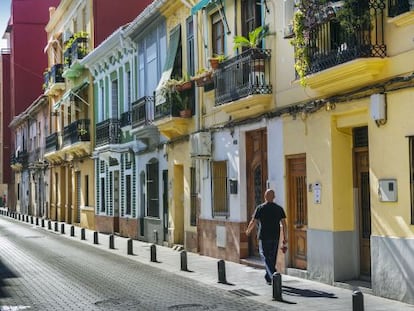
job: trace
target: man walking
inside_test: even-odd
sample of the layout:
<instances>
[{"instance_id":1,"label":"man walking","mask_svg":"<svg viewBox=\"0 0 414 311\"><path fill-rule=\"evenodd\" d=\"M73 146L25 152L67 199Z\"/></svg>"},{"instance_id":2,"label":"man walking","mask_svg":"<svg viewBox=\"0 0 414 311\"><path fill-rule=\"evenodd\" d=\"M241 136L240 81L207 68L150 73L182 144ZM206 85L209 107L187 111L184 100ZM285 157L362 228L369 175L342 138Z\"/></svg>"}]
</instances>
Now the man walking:
<instances>
[{"instance_id":1,"label":"man walking","mask_svg":"<svg viewBox=\"0 0 414 311\"><path fill-rule=\"evenodd\" d=\"M266 271L265 278L267 283L271 285L272 277L275 271L275 267L277 258L277 253L280 235L280 224L282 225L283 235L283 244L287 244L286 233L286 222L285 220L286 216L282 207L273 202L275 198L275 192L271 189L267 189L264 196L265 202L257 206L252 218L246 230L246 234L249 236L252 230L258 222L259 228L259 252L261 257L265 264Z\"/></svg>"}]
</instances>

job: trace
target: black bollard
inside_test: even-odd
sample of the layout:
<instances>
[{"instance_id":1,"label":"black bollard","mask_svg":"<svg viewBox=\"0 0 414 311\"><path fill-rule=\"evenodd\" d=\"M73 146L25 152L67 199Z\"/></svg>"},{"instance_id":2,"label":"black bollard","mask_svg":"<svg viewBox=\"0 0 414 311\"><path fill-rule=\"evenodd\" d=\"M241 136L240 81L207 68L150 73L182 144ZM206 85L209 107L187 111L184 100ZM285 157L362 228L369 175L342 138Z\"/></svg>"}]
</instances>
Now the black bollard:
<instances>
[{"instance_id":1,"label":"black bollard","mask_svg":"<svg viewBox=\"0 0 414 311\"><path fill-rule=\"evenodd\" d=\"M133 255L133 241L132 239L128 239L127 242L127 254L129 255Z\"/></svg>"},{"instance_id":2,"label":"black bollard","mask_svg":"<svg viewBox=\"0 0 414 311\"><path fill-rule=\"evenodd\" d=\"M85 228L81 228L81 240L86 240L85 235Z\"/></svg>"},{"instance_id":3,"label":"black bollard","mask_svg":"<svg viewBox=\"0 0 414 311\"><path fill-rule=\"evenodd\" d=\"M227 284L226 275L225 265L225 261L224 260L220 260L219 262L218 260L218 283Z\"/></svg>"},{"instance_id":4,"label":"black bollard","mask_svg":"<svg viewBox=\"0 0 414 311\"><path fill-rule=\"evenodd\" d=\"M187 262L187 254L185 250L184 250L180 252L181 269L181 271L188 271Z\"/></svg>"},{"instance_id":5,"label":"black bollard","mask_svg":"<svg viewBox=\"0 0 414 311\"><path fill-rule=\"evenodd\" d=\"M357 290L355 290L352 294L352 311L364 311L364 304L363 295L361 291Z\"/></svg>"},{"instance_id":6,"label":"black bollard","mask_svg":"<svg viewBox=\"0 0 414 311\"><path fill-rule=\"evenodd\" d=\"M39 220L37 216L36 219L36 226L39 226Z\"/></svg>"},{"instance_id":7,"label":"black bollard","mask_svg":"<svg viewBox=\"0 0 414 311\"><path fill-rule=\"evenodd\" d=\"M73 225L70 227L70 236L73 237L75 236L75 229Z\"/></svg>"},{"instance_id":8,"label":"black bollard","mask_svg":"<svg viewBox=\"0 0 414 311\"><path fill-rule=\"evenodd\" d=\"M109 236L109 249L113 249L115 248L114 243L114 235L112 234L110 235Z\"/></svg>"},{"instance_id":9,"label":"black bollard","mask_svg":"<svg viewBox=\"0 0 414 311\"><path fill-rule=\"evenodd\" d=\"M154 245L153 243L150 247L150 258L151 262L157 262L156 247L155 243Z\"/></svg>"},{"instance_id":10,"label":"black bollard","mask_svg":"<svg viewBox=\"0 0 414 311\"><path fill-rule=\"evenodd\" d=\"M44 219L41 219L41 227L43 228L45 226Z\"/></svg>"},{"instance_id":11,"label":"black bollard","mask_svg":"<svg viewBox=\"0 0 414 311\"><path fill-rule=\"evenodd\" d=\"M58 232L58 222L55 222L54 227L54 231Z\"/></svg>"},{"instance_id":12,"label":"black bollard","mask_svg":"<svg viewBox=\"0 0 414 311\"><path fill-rule=\"evenodd\" d=\"M276 272L272 275L273 299L274 300L279 301L283 301L282 296L282 278L280 273Z\"/></svg>"},{"instance_id":13,"label":"black bollard","mask_svg":"<svg viewBox=\"0 0 414 311\"><path fill-rule=\"evenodd\" d=\"M65 225L63 222L61 225L61 234L65 234Z\"/></svg>"},{"instance_id":14,"label":"black bollard","mask_svg":"<svg viewBox=\"0 0 414 311\"><path fill-rule=\"evenodd\" d=\"M94 244L99 244L98 237L98 232L95 231L94 234Z\"/></svg>"},{"instance_id":15,"label":"black bollard","mask_svg":"<svg viewBox=\"0 0 414 311\"><path fill-rule=\"evenodd\" d=\"M52 229L51 225L51 221L49 219L48 224L48 229L51 230Z\"/></svg>"},{"instance_id":16,"label":"black bollard","mask_svg":"<svg viewBox=\"0 0 414 311\"><path fill-rule=\"evenodd\" d=\"M33 218L33 216L30 216L30 223L33 224L34 223Z\"/></svg>"},{"instance_id":17,"label":"black bollard","mask_svg":"<svg viewBox=\"0 0 414 311\"><path fill-rule=\"evenodd\" d=\"M26 222L29 223L29 215L26 215Z\"/></svg>"}]
</instances>

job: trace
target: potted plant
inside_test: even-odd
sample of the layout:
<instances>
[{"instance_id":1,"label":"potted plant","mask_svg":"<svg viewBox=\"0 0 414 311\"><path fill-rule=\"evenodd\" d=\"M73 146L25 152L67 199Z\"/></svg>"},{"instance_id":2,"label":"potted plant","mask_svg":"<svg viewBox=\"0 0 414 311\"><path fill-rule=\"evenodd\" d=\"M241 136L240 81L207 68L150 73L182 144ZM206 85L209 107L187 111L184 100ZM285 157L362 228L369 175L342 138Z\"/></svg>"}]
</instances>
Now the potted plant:
<instances>
[{"instance_id":1,"label":"potted plant","mask_svg":"<svg viewBox=\"0 0 414 311\"><path fill-rule=\"evenodd\" d=\"M196 85L199 87L205 86L205 85L213 83L213 80L212 71L210 71L204 68L200 68L202 69L198 70L196 75L191 78L191 80L195 81Z\"/></svg>"},{"instance_id":2,"label":"potted plant","mask_svg":"<svg viewBox=\"0 0 414 311\"><path fill-rule=\"evenodd\" d=\"M178 81L177 85L175 86L177 91L182 92L188 90L192 88L192 82L188 73L185 73L181 79L179 80Z\"/></svg>"},{"instance_id":3,"label":"potted plant","mask_svg":"<svg viewBox=\"0 0 414 311\"><path fill-rule=\"evenodd\" d=\"M257 48L260 43L262 39L268 35L268 28L266 27L260 26L249 32L248 37L245 37L240 35L236 35L233 40L234 45L233 47L235 50L239 48L242 48L253 49Z\"/></svg>"},{"instance_id":4,"label":"potted plant","mask_svg":"<svg viewBox=\"0 0 414 311\"><path fill-rule=\"evenodd\" d=\"M221 54L215 54L214 56L209 58L210 65L212 69L218 69L220 63L224 61L227 57L225 55Z\"/></svg>"}]
</instances>

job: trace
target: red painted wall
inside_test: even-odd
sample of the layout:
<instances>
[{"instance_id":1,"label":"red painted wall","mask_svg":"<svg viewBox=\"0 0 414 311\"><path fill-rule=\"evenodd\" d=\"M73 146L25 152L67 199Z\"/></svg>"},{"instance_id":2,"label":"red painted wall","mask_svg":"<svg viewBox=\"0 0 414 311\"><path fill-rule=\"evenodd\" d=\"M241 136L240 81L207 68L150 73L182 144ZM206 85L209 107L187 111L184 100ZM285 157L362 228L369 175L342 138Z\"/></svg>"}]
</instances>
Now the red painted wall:
<instances>
[{"instance_id":1,"label":"red painted wall","mask_svg":"<svg viewBox=\"0 0 414 311\"><path fill-rule=\"evenodd\" d=\"M43 72L47 65L47 56L43 51L47 41L47 36L45 31L45 27L49 20L49 7L58 5L61 0L12 0L11 7L10 31L11 63L11 117L18 115L22 112L42 93L43 76Z\"/></svg>"},{"instance_id":2,"label":"red painted wall","mask_svg":"<svg viewBox=\"0 0 414 311\"><path fill-rule=\"evenodd\" d=\"M119 27L128 23L135 19L149 4L153 2L152 0L128 0L116 1L116 5L113 0L94 0L93 6L94 10L94 32L95 36L94 41L95 47L99 45L103 41Z\"/></svg>"},{"instance_id":3,"label":"red painted wall","mask_svg":"<svg viewBox=\"0 0 414 311\"><path fill-rule=\"evenodd\" d=\"M11 183L11 169L10 165L11 147L11 141L10 130L8 126L11 121L10 116L10 58L10 54L2 53L1 57L2 67L2 77L1 81L3 85L2 94L0 94L2 98L3 108L3 120L1 120L1 124L3 133L3 142L2 146L3 150L1 151L3 154L3 163L1 163L1 168L3 172L3 179L0 183L8 184Z\"/></svg>"}]
</instances>

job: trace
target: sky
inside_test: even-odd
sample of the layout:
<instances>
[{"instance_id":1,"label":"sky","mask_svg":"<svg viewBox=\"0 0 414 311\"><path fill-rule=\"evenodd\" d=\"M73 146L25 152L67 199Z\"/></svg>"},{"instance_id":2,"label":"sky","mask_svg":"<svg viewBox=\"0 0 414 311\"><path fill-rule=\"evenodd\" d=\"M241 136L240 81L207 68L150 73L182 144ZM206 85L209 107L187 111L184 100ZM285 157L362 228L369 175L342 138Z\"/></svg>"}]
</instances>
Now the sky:
<instances>
[{"instance_id":1,"label":"sky","mask_svg":"<svg viewBox=\"0 0 414 311\"><path fill-rule=\"evenodd\" d=\"M0 0L0 48L2 48L6 47L6 43L5 40L1 39L2 38L6 28L10 15L10 6L11 0Z\"/></svg>"}]
</instances>

